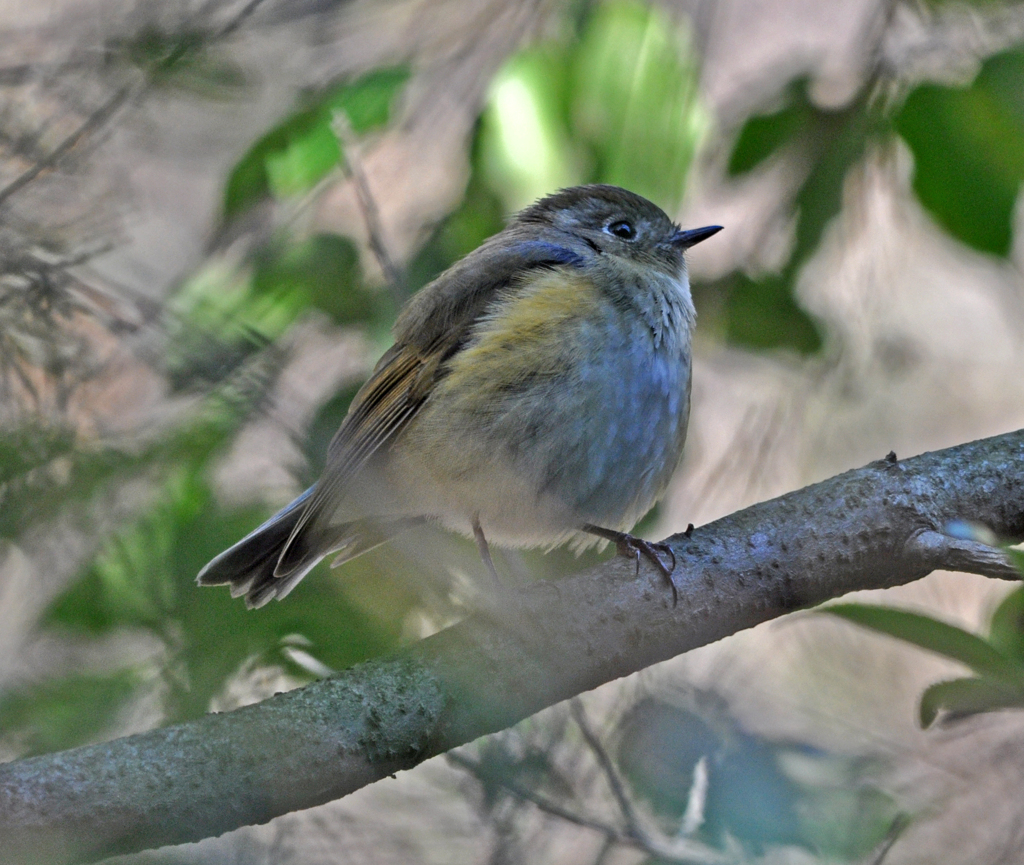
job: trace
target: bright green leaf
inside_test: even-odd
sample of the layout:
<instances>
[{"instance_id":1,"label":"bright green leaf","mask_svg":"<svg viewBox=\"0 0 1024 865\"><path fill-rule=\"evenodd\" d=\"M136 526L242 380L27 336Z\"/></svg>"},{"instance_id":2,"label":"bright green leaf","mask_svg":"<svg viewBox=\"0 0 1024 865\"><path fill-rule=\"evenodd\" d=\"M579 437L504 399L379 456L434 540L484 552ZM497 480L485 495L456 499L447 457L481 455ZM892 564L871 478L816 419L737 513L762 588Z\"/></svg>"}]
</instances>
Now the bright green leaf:
<instances>
[{"instance_id":1,"label":"bright green leaf","mask_svg":"<svg viewBox=\"0 0 1024 865\"><path fill-rule=\"evenodd\" d=\"M852 603L825 606L822 611L897 638L967 665L980 675L991 677L1014 686L1024 686L1024 669L1000 653L990 644L976 635L957 627L921 614L886 607Z\"/></svg>"},{"instance_id":2,"label":"bright green leaf","mask_svg":"<svg viewBox=\"0 0 1024 865\"><path fill-rule=\"evenodd\" d=\"M568 57L564 49L556 44L546 44L519 52L504 65L492 82L487 106L481 118L480 139L477 151L490 185L498 192L509 210L517 210L556 189L587 181L585 156L567 128L566 115Z\"/></svg>"},{"instance_id":3,"label":"bright green leaf","mask_svg":"<svg viewBox=\"0 0 1024 865\"><path fill-rule=\"evenodd\" d=\"M314 126L304 135L292 139L287 146L265 156L264 163L269 192L276 198L281 199L302 194L310 189L333 169L338 166L341 154L339 143L330 126L324 122Z\"/></svg>"},{"instance_id":4,"label":"bright green leaf","mask_svg":"<svg viewBox=\"0 0 1024 865\"><path fill-rule=\"evenodd\" d=\"M576 38L553 39L517 53L495 76L481 125L476 157L489 185L500 195L507 210L515 210L561 187L587 182L618 184L644 195L672 212L677 209L694 154L709 124L708 117L698 97L696 64L689 34L683 24L658 7L629 0L614 0L587 8Z\"/></svg>"},{"instance_id":5,"label":"bright green leaf","mask_svg":"<svg viewBox=\"0 0 1024 865\"><path fill-rule=\"evenodd\" d=\"M896 128L914 153L915 167L913 187L923 205L949 233L978 250L1006 256L1010 248L1014 208L1024 176L1024 50L1016 49L988 59L969 88L924 84L912 91L895 120Z\"/></svg>"},{"instance_id":6,"label":"bright green leaf","mask_svg":"<svg viewBox=\"0 0 1024 865\"><path fill-rule=\"evenodd\" d=\"M922 727L928 727L933 723L940 711L946 711L952 718L1002 709L1024 707L1024 687L1013 688L989 679L964 678L934 684L926 689L921 698L919 713L919 719Z\"/></svg>"},{"instance_id":7,"label":"bright green leaf","mask_svg":"<svg viewBox=\"0 0 1024 865\"><path fill-rule=\"evenodd\" d=\"M409 71L405 66L375 70L339 90L336 97L328 100L327 107L332 114L336 111L344 112L354 132L361 134L383 126L389 121L394 101L398 92L409 79Z\"/></svg>"},{"instance_id":8,"label":"bright green leaf","mask_svg":"<svg viewBox=\"0 0 1024 865\"><path fill-rule=\"evenodd\" d=\"M402 68L375 70L355 81L333 86L295 112L256 142L234 168L226 184L224 210L226 218L235 216L269 194L284 197L305 193L339 164L341 149L333 128L335 113L343 112L354 132L360 135L387 123L395 95L408 79L408 71Z\"/></svg>"}]
</instances>

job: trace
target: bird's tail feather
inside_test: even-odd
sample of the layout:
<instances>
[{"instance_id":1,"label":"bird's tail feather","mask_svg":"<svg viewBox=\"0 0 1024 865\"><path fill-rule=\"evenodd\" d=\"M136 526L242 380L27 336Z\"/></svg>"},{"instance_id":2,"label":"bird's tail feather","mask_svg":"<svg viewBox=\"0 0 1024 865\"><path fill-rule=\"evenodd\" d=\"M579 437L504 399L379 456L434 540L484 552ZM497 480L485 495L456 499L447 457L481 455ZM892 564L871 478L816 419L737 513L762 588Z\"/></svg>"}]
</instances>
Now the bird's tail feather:
<instances>
[{"instance_id":1,"label":"bird's tail feather","mask_svg":"<svg viewBox=\"0 0 1024 865\"><path fill-rule=\"evenodd\" d=\"M260 607L274 597L284 597L323 556L324 552L316 553L312 551L285 577L279 578L274 575L280 556L303 512L305 504L313 489L312 487L249 534L209 562L200 572L196 580L200 586L229 584L233 598L244 595L248 608Z\"/></svg>"},{"instance_id":2,"label":"bird's tail feather","mask_svg":"<svg viewBox=\"0 0 1024 865\"><path fill-rule=\"evenodd\" d=\"M337 543L330 549L329 553L334 553L335 557L331 563L331 568L335 568L379 546L398 534L426 522L425 517L406 517L379 521L360 520L343 526L344 533Z\"/></svg>"},{"instance_id":3,"label":"bird's tail feather","mask_svg":"<svg viewBox=\"0 0 1024 865\"><path fill-rule=\"evenodd\" d=\"M260 607L274 598L283 599L326 554L337 553L331 567L336 567L378 546L397 534L425 521L421 517L398 518L380 521L360 520L330 528L330 538L314 538L311 525L294 532L304 513L304 507L313 490L312 487L252 532L209 562L200 572L197 578L199 585L229 585L232 597L245 596L246 605L251 609ZM287 547L290 561L287 572L280 573L281 557Z\"/></svg>"}]
</instances>

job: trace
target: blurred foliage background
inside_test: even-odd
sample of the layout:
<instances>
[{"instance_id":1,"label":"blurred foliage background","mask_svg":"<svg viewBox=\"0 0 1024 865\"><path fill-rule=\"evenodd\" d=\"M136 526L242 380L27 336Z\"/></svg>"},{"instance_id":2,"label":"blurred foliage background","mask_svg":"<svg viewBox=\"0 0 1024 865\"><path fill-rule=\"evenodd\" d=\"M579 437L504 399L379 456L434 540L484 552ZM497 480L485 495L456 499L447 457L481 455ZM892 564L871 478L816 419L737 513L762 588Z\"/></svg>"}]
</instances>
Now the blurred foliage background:
<instances>
[{"instance_id":1,"label":"blurred foliage background","mask_svg":"<svg viewBox=\"0 0 1024 865\"><path fill-rule=\"evenodd\" d=\"M0 492L0 759L56 750L255 701L436 631L472 607L480 568L473 545L424 529L333 572L323 564L283 602L251 613L224 591L196 589L198 569L317 478L330 437L378 355L402 301L502 226L506 215L560 186L597 181L631 187L689 225L723 223L728 230L690 261L699 318L693 423L686 459L664 505L640 529L662 535L897 450L902 455L1024 425L1024 337L1019 194L1024 175L1024 6L991 2L736 0L717 2L422 0L54 3L0 6ZM1021 702L1021 595L966 576L935 575L917 586L737 636L538 716L525 724L338 803L198 845L137 857L148 862L518 862L1006 862L1023 855L1018 795L1024 760L995 755L1022 752ZM596 559L556 553L503 555L498 565L518 580L552 578ZM931 651L929 658L839 621L843 618Z\"/></svg>"}]
</instances>

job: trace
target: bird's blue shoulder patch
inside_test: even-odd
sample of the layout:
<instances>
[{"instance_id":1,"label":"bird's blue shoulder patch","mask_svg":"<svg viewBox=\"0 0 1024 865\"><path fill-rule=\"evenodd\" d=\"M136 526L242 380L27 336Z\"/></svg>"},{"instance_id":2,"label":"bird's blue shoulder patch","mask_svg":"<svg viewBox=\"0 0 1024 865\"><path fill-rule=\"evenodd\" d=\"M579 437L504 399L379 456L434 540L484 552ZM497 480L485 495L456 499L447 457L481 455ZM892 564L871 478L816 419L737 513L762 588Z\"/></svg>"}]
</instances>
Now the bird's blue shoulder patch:
<instances>
[{"instance_id":1,"label":"bird's blue shoulder patch","mask_svg":"<svg viewBox=\"0 0 1024 865\"><path fill-rule=\"evenodd\" d=\"M577 252L555 243L539 240L528 240L519 242L509 247L509 251L519 254L537 266L554 265L567 265L580 268L584 263L584 256Z\"/></svg>"}]
</instances>

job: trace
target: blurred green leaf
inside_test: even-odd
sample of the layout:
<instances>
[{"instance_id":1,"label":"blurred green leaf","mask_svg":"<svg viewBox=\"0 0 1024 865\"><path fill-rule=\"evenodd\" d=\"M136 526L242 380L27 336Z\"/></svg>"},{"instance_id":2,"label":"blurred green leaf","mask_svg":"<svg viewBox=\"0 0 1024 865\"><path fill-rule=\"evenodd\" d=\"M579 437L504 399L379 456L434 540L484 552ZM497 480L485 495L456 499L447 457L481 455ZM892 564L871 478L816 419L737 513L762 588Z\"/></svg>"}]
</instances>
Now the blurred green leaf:
<instances>
[{"instance_id":1,"label":"blurred green leaf","mask_svg":"<svg viewBox=\"0 0 1024 865\"><path fill-rule=\"evenodd\" d=\"M806 82L800 81L791 87L787 106L773 114L752 117L744 125L733 149L728 166L729 174L736 175L749 172L783 147L800 142L815 120L814 110L806 98Z\"/></svg>"},{"instance_id":2,"label":"blurred green leaf","mask_svg":"<svg viewBox=\"0 0 1024 865\"><path fill-rule=\"evenodd\" d=\"M572 136L567 121L570 95L568 89L570 56L564 45L547 43L517 52L497 73L491 85L490 94L479 128L480 142L476 149L478 160L489 183L501 196L508 210L517 210L556 189L584 182L587 178L586 155Z\"/></svg>"},{"instance_id":3,"label":"blurred green leaf","mask_svg":"<svg viewBox=\"0 0 1024 865\"><path fill-rule=\"evenodd\" d=\"M572 784L565 778L551 758L551 754L535 747L512 751L500 737L483 737L477 744L477 756L473 773L482 786L485 809L493 809L506 798L509 784L541 792L556 799L567 800L573 796Z\"/></svg>"},{"instance_id":4,"label":"blurred green leaf","mask_svg":"<svg viewBox=\"0 0 1024 865\"><path fill-rule=\"evenodd\" d=\"M70 428L32 421L17 426L4 428L0 434L0 537L15 537L22 528L26 516L33 518L37 516L37 498L43 490L60 485L62 478L74 461L74 433Z\"/></svg>"},{"instance_id":5,"label":"blurred green leaf","mask_svg":"<svg viewBox=\"0 0 1024 865\"><path fill-rule=\"evenodd\" d=\"M18 427L5 427L0 438L0 485L6 484L50 463L51 461L72 451L74 446L74 432L65 426L53 426L42 422L30 421Z\"/></svg>"},{"instance_id":6,"label":"blurred green leaf","mask_svg":"<svg viewBox=\"0 0 1024 865\"><path fill-rule=\"evenodd\" d=\"M399 638L402 612L396 596L394 621L371 619L346 600L336 581L327 578L322 567L290 593L287 604L274 603L258 611L250 611L225 589L197 587L194 577L208 560L244 535L268 516L262 508L226 509L218 505L203 478L203 462L191 470L180 470L170 475L150 510L107 542L84 576L53 603L44 620L45 625L81 634L105 634L119 628L143 628L165 641L170 657L166 671L170 687L165 710L170 721L203 714L228 677L254 656L280 663L283 638L301 633L319 661L338 670L386 650ZM368 559L357 572L373 566Z\"/></svg>"},{"instance_id":7,"label":"blurred green leaf","mask_svg":"<svg viewBox=\"0 0 1024 865\"><path fill-rule=\"evenodd\" d=\"M408 79L408 69L390 68L374 71L354 81L334 86L310 101L265 135L245 154L230 174L225 191L224 212L226 219L237 215L268 195L282 197L305 193L339 164L341 149L332 125L335 113L344 112L354 132L361 134L387 124L395 95Z\"/></svg>"},{"instance_id":8,"label":"blurred green leaf","mask_svg":"<svg viewBox=\"0 0 1024 865\"><path fill-rule=\"evenodd\" d=\"M885 838L898 815L897 805L891 796L859 779L851 779L843 785L808 787L798 805L801 834L810 849L828 861L852 862L871 861L868 856Z\"/></svg>"},{"instance_id":9,"label":"blurred green leaf","mask_svg":"<svg viewBox=\"0 0 1024 865\"><path fill-rule=\"evenodd\" d=\"M989 642L1003 655L1024 666L1024 588L1018 588L1007 595L993 613L989 628Z\"/></svg>"},{"instance_id":10,"label":"blurred green leaf","mask_svg":"<svg viewBox=\"0 0 1024 865\"><path fill-rule=\"evenodd\" d=\"M236 98L247 84L246 76L239 65L217 51L213 34L199 30L164 31L150 26L128 39L116 40L107 46L110 55L142 70L152 86L166 90L177 90L207 98Z\"/></svg>"},{"instance_id":11,"label":"blurred green leaf","mask_svg":"<svg viewBox=\"0 0 1024 865\"><path fill-rule=\"evenodd\" d=\"M368 290L362 279L356 248L347 238L330 234L318 234L297 242L287 238L276 239L259 248L252 256L249 274L212 264L185 283L168 306L167 329L170 337L165 362L169 378L176 391L204 388L221 382L248 360L274 344L303 312L313 306L325 312L338 324L374 321L391 316L386 296Z\"/></svg>"},{"instance_id":12,"label":"blurred green leaf","mask_svg":"<svg viewBox=\"0 0 1024 865\"><path fill-rule=\"evenodd\" d=\"M689 166L709 123L698 97L696 65L688 31L661 8L631 0L614 0L588 7L577 33L524 49L508 61L494 79L482 120L474 163L509 210L515 210L560 187L589 182L618 184L640 193L673 212L681 199Z\"/></svg>"},{"instance_id":13,"label":"blurred green leaf","mask_svg":"<svg viewBox=\"0 0 1024 865\"><path fill-rule=\"evenodd\" d=\"M684 190L687 173L697 147L710 123L698 99L696 66L690 37L680 20L673 20L663 8L652 4L621 0L596 5L584 27L575 57L572 84L572 120L574 133L588 143L597 160L592 179L632 189L673 213L678 207Z\"/></svg>"},{"instance_id":14,"label":"blurred green leaf","mask_svg":"<svg viewBox=\"0 0 1024 865\"><path fill-rule=\"evenodd\" d=\"M962 88L926 83L913 90L895 119L896 128L912 150L915 160L914 189L923 205L948 232L961 241L981 251L1006 256L1010 250L1014 209L1024 175L1024 49L1019 48L988 58L970 87Z\"/></svg>"},{"instance_id":15,"label":"blurred green leaf","mask_svg":"<svg viewBox=\"0 0 1024 865\"><path fill-rule=\"evenodd\" d=\"M1019 573L1024 577L1024 550L1010 546L1004 548L1012 563Z\"/></svg>"},{"instance_id":16,"label":"blurred green leaf","mask_svg":"<svg viewBox=\"0 0 1024 865\"><path fill-rule=\"evenodd\" d=\"M352 385L329 400L319 409L307 432L304 450L308 461L301 475L305 486L310 486L319 478L326 466L326 460L329 446L346 415L351 402L362 383Z\"/></svg>"},{"instance_id":17,"label":"blurred green leaf","mask_svg":"<svg viewBox=\"0 0 1024 865\"><path fill-rule=\"evenodd\" d=\"M268 190L273 197L280 199L298 195L310 189L322 178L339 165L341 151L337 139L329 123L318 122L301 135L294 136L285 147L265 155L263 162Z\"/></svg>"},{"instance_id":18,"label":"blurred green leaf","mask_svg":"<svg viewBox=\"0 0 1024 865\"><path fill-rule=\"evenodd\" d=\"M377 310L379 296L367 290L362 281L357 250L347 238L331 234L318 234L298 243L272 244L258 251L255 257L252 284L254 297L291 297L297 292L311 305L323 310L339 325L369 320Z\"/></svg>"},{"instance_id":19,"label":"blurred green leaf","mask_svg":"<svg viewBox=\"0 0 1024 865\"><path fill-rule=\"evenodd\" d=\"M897 804L891 796L870 783L871 767L865 763L834 755L817 757L817 763L836 763L837 777L823 777L827 771L812 766L810 775L817 783L801 783L803 790L797 809L800 822L800 833L807 846L827 862L869 862L871 851L876 850L899 818ZM783 763L792 763L792 754L783 754ZM806 764L811 764L805 750L799 757Z\"/></svg>"},{"instance_id":20,"label":"blurred green leaf","mask_svg":"<svg viewBox=\"0 0 1024 865\"><path fill-rule=\"evenodd\" d=\"M329 106L331 113L341 111L346 115L354 132L361 134L385 125L389 121L394 100L396 95L409 79L409 70L404 67L377 69L341 89L336 98L330 101Z\"/></svg>"},{"instance_id":21,"label":"blurred green leaf","mask_svg":"<svg viewBox=\"0 0 1024 865\"><path fill-rule=\"evenodd\" d=\"M159 491L154 507L133 525L116 534L106 542L83 579L55 602L47 617L48 621L83 631L100 632L120 626L140 626L159 631L177 601L173 569L180 528L193 522L208 503L208 494L194 476L184 470L173 474Z\"/></svg>"},{"instance_id":22,"label":"blurred green leaf","mask_svg":"<svg viewBox=\"0 0 1024 865\"><path fill-rule=\"evenodd\" d=\"M795 243L787 271L795 278L798 269L817 251L824 233L842 209L843 191L848 173L863 157L869 140L879 132L882 122L870 103L869 94L863 92L846 106L837 110L814 109L811 130L812 137L807 143L807 158L811 167L795 199L798 215Z\"/></svg>"},{"instance_id":23,"label":"blurred green leaf","mask_svg":"<svg viewBox=\"0 0 1024 865\"><path fill-rule=\"evenodd\" d=\"M206 713L212 697L220 692L226 680L252 655L280 664L282 640L290 635L301 634L310 644L310 651L320 662L333 669L342 669L385 652L398 644L404 611L396 598L394 620L385 622L371 618L348 601L337 578L325 564L307 576L282 604L276 602L252 612L237 598L232 598L226 587L202 588L195 585L195 576L204 563L257 525L249 520L239 532L240 519L230 520L236 530L225 533L227 522L222 516L204 538L201 551L179 564L176 574L181 602L170 619L181 629L179 659L187 686L172 690L168 706L169 718L177 720ZM349 572L352 579L365 579L365 560L355 574Z\"/></svg>"},{"instance_id":24,"label":"blurred green leaf","mask_svg":"<svg viewBox=\"0 0 1024 865\"><path fill-rule=\"evenodd\" d=\"M215 55L212 51L208 50L187 58L164 71L158 72L154 77L155 84L169 90L175 90L182 94L213 100L239 99L244 94L249 82L242 68L226 57Z\"/></svg>"},{"instance_id":25,"label":"blurred green leaf","mask_svg":"<svg viewBox=\"0 0 1024 865\"><path fill-rule=\"evenodd\" d=\"M952 719L1000 709L1024 707L1024 687L1013 688L992 679L963 678L934 684L926 689L921 698L919 716L921 726L927 728L934 722L940 711L947 712Z\"/></svg>"},{"instance_id":26,"label":"blurred green leaf","mask_svg":"<svg viewBox=\"0 0 1024 865\"><path fill-rule=\"evenodd\" d=\"M728 297L726 310L727 320L727 337L733 343L757 349L791 348L805 354L813 353L821 347L822 341L818 329L810 317L799 307L794 298L792 280L785 275L768 275L756 280L738 272L724 282Z\"/></svg>"},{"instance_id":27,"label":"blurred green leaf","mask_svg":"<svg viewBox=\"0 0 1024 865\"><path fill-rule=\"evenodd\" d=\"M694 804L700 804L703 820L695 836L717 846L728 836L740 840L748 850L795 845L809 847L824 861L860 861L884 836L896 813L894 800L870 785L871 767L864 761L789 741L772 740L750 734L708 703L697 711L647 696L626 710L616 734L618 767L636 795L645 799L664 825L679 826ZM695 803L695 779L702 774L706 784Z\"/></svg>"},{"instance_id":28,"label":"blurred green leaf","mask_svg":"<svg viewBox=\"0 0 1024 865\"><path fill-rule=\"evenodd\" d=\"M860 93L847 105L838 109L817 108L806 95L807 81L801 78L790 86L785 107L769 115L748 119L738 138L729 162L732 173L749 171L785 146L804 172L793 200L796 222L793 247L780 273L754 277L736 273L720 281L719 290L724 296L723 313L725 334L731 342L759 349L789 347L806 354L819 350L823 342L817 326L795 300L795 287L804 266L818 251L823 235L842 208L843 191L847 173L862 159L869 140L884 129L884 121L871 104L867 90Z\"/></svg>"},{"instance_id":29,"label":"blurred green leaf","mask_svg":"<svg viewBox=\"0 0 1024 865\"><path fill-rule=\"evenodd\" d=\"M134 695L142 679L135 670L121 670L109 674L75 675L13 690L0 697L0 731L25 756L75 747L97 739L110 727Z\"/></svg>"},{"instance_id":30,"label":"blurred green leaf","mask_svg":"<svg viewBox=\"0 0 1024 865\"><path fill-rule=\"evenodd\" d=\"M990 677L1015 687L1024 687L1024 669L999 652L990 644L976 635L957 627L921 614L880 606L850 603L825 606L822 611L897 638L964 664L979 674Z\"/></svg>"},{"instance_id":31,"label":"blurred green leaf","mask_svg":"<svg viewBox=\"0 0 1024 865\"><path fill-rule=\"evenodd\" d=\"M202 463L223 448L264 393L266 378L253 363L240 367L203 401L196 404L184 423L158 438L126 448L99 445L76 446L70 433L40 431L40 440L33 445L25 441L20 460L23 468L34 459L48 458L0 486L0 537L12 537L63 512L73 505L87 503L101 490L119 481L135 479L170 465ZM18 446L18 435L9 439L13 445ZM31 429L25 429L23 434L31 436Z\"/></svg>"},{"instance_id":32,"label":"blurred green leaf","mask_svg":"<svg viewBox=\"0 0 1024 865\"><path fill-rule=\"evenodd\" d=\"M295 281L288 280L257 286L255 280L222 265L215 264L203 269L184 284L168 304L166 326L169 338L165 361L167 374L175 390L187 390L196 385L218 384L238 370L245 361L277 340L309 304L309 297Z\"/></svg>"}]
</instances>

